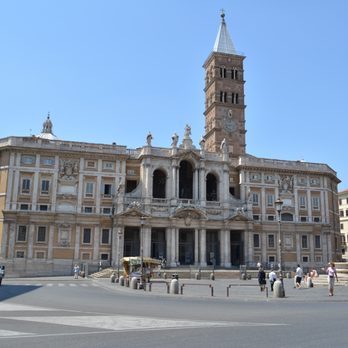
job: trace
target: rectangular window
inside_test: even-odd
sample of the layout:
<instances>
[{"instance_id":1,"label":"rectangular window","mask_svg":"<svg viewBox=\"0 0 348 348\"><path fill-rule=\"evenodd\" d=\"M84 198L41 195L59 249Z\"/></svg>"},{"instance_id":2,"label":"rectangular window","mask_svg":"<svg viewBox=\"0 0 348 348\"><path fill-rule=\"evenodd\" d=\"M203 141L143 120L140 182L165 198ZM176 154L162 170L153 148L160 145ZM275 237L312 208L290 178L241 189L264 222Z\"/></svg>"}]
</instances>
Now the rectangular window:
<instances>
[{"instance_id":1,"label":"rectangular window","mask_svg":"<svg viewBox=\"0 0 348 348\"><path fill-rule=\"evenodd\" d=\"M274 248L275 246L275 239L273 234L269 234L268 237L268 247L270 248Z\"/></svg>"},{"instance_id":2,"label":"rectangular window","mask_svg":"<svg viewBox=\"0 0 348 348\"><path fill-rule=\"evenodd\" d=\"M114 168L114 163L112 162L103 162L103 168L109 170L115 169Z\"/></svg>"},{"instance_id":3,"label":"rectangular window","mask_svg":"<svg viewBox=\"0 0 348 348\"><path fill-rule=\"evenodd\" d=\"M112 191L112 185L110 184L104 184L104 188L103 191L104 197L111 197Z\"/></svg>"},{"instance_id":4,"label":"rectangular window","mask_svg":"<svg viewBox=\"0 0 348 348\"><path fill-rule=\"evenodd\" d=\"M315 235L315 247L316 249L320 249L321 247L321 236L319 235Z\"/></svg>"},{"instance_id":5,"label":"rectangular window","mask_svg":"<svg viewBox=\"0 0 348 348\"><path fill-rule=\"evenodd\" d=\"M27 204L20 204L20 210L29 210L29 205Z\"/></svg>"},{"instance_id":6,"label":"rectangular window","mask_svg":"<svg viewBox=\"0 0 348 348\"><path fill-rule=\"evenodd\" d=\"M302 235L301 239L301 243L302 249L308 249L308 239L307 235Z\"/></svg>"},{"instance_id":7,"label":"rectangular window","mask_svg":"<svg viewBox=\"0 0 348 348\"><path fill-rule=\"evenodd\" d=\"M253 236L254 248L259 248L260 246L260 238L259 234L254 234Z\"/></svg>"},{"instance_id":8,"label":"rectangular window","mask_svg":"<svg viewBox=\"0 0 348 348\"><path fill-rule=\"evenodd\" d=\"M107 207L103 207L105 208L102 208L102 213L106 215L110 215L111 213L111 208Z\"/></svg>"},{"instance_id":9,"label":"rectangular window","mask_svg":"<svg viewBox=\"0 0 348 348\"><path fill-rule=\"evenodd\" d=\"M268 215L267 218L268 221L274 221L275 220L275 216L273 215Z\"/></svg>"},{"instance_id":10,"label":"rectangular window","mask_svg":"<svg viewBox=\"0 0 348 348\"><path fill-rule=\"evenodd\" d=\"M109 258L109 254L105 253L102 253L100 256L100 260L105 261L107 261Z\"/></svg>"},{"instance_id":11,"label":"rectangular window","mask_svg":"<svg viewBox=\"0 0 348 348\"><path fill-rule=\"evenodd\" d=\"M23 193L30 193L30 183L31 183L30 179L25 178L25 179L22 180L22 184L21 191Z\"/></svg>"},{"instance_id":12,"label":"rectangular window","mask_svg":"<svg viewBox=\"0 0 348 348\"><path fill-rule=\"evenodd\" d=\"M275 256L271 255L269 255L268 258L268 263L272 265L275 261Z\"/></svg>"},{"instance_id":13,"label":"rectangular window","mask_svg":"<svg viewBox=\"0 0 348 348\"><path fill-rule=\"evenodd\" d=\"M252 192L252 200L253 206L258 206L259 204L259 194L254 192L253 194Z\"/></svg>"},{"instance_id":14,"label":"rectangular window","mask_svg":"<svg viewBox=\"0 0 348 348\"><path fill-rule=\"evenodd\" d=\"M87 213L93 213L93 207L86 206L85 208L84 206L84 212Z\"/></svg>"},{"instance_id":15,"label":"rectangular window","mask_svg":"<svg viewBox=\"0 0 348 348\"><path fill-rule=\"evenodd\" d=\"M48 194L49 192L49 184L50 184L49 180L44 179L44 180L41 181L41 194Z\"/></svg>"},{"instance_id":16,"label":"rectangular window","mask_svg":"<svg viewBox=\"0 0 348 348\"><path fill-rule=\"evenodd\" d=\"M274 203L274 195L272 194L267 194L267 206L272 207Z\"/></svg>"},{"instance_id":17,"label":"rectangular window","mask_svg":"<svg viewBox=\"0 0 348 348\"><path fill-rule=\"evenodd\" d=\"M90 168L95 168L96 165L94 161L87 161L87 167Z\"/></svg>"},{"instance_id":18,"label":"rectangular window","mask_svg":"<svg viewBox=\"0 0 348 348\"><path fill-rule=\"evenodd\" d=\"M302 256L302 262L304 263L308 263L309 261L309 256Z\"/></svg>"},{"instance_id":19,"label":"rectangular window","mask_svg":"<svg viewBox=\"0 0 348 348\"><path fill-rule=\"evenodd\" d=\"M90 244L91 242L91 229L89 228L84 228L83 233L83 243L86 244Z\"/></svg>"},{"instance_id":20,"label":"rectangular window","mask_svg":"<svg viewBox=\"0 0 348 348\"><path fill-rule=\"evenodd\" d=\"M40 259L44 259L45 257L45 252L41 251L37 251L36 253L35 251L35 258Z\"/></svg>"},{"instance_id":21,"label":"rectangular window","mask_svg":"<svg viewBox=\"0 0 348 348\"><path fill-rule=\"evenodd\" d=\"M346 198L346 204L348 204L348 198Z\"/></svg>"},{"instance_id":22,"label":"rectangular window","mask_svg":"<svg viewBox=\"0 0 348 348\"><path fill-rule=\"evenodd\" d=\"M300 219L301 222L307 222L308 220L307 216L301 216Z\"/></svg>"},{"instance_id":23,"label":"rectangular window","mask_svg":"<svg viewBox=\"0 0 348 348\"><path fill-rule=\"evenodd\" d=\"M26 241L27 227L22 225L21 224L18 228L17 241L21 242L25 242Z\"/></svg>"},{"instance_id":24,"label":"rectangular window","mask_svg":"<svg viewBox=\"0 0 348 348\"><path fill-rule=\"evenodd\" d=\"M40 157L40 161L41 165L47 166L51 166L54 165L55 162L54 157Z\"/></svg>"},{"instance_id":25,"label":"rectangular window","mask_svg":"<svg viewBox=\"0 0 348 348\"><path fill-rule=\"evenodd\" d=\"M93 197L94 195L94 183L92 182L87 182L86 185L85 193L85 197Z\"/></svg>"},{"instance_id":26,"label":"rectangular window","mask_svg":"<svg viewBox=\"0 0 348 348\"><path fill-rule=\"evenodd\" d=\"M300 209L306 209L306 196L302 195L300 196L299 197L299 205Z\"/></svg>"},{"instance_id":27,"label":"rectangular window","mask_svg":"<svg viewBox=\"0 0 348 348\"><path fill-rule=\"evenodd\" d=\"M22 155L21 158L21 164L26 165L33 165L35 162L35 156L33 155Z\"/></svg>"},{"instance_id":28,"label":"rectangular window","mask_svg":"<svg viewBox=\"0 0 348 348\"><path fill-rule=\"evenodd\" d=\"M16 251L16 258L24 258L25 254L24 251Z\"/></svg>"},{"instance_id":29,"label":"rectangular window","mask_svg":"<svg viewBox=\"0 0 348 348\"><path fill-rule=\"evenodd\" d=\"M339 199L339 205L342 205L342 199Z\"/></svg>"},{"instance_id":30,"label":"rectangular window","mask_svg":"<svg viewBox=\"0 0 348 348\"><path fill-rule=\"evenodd\" d=\"M345 211L341 210L340 210L339 214L340 212L340 217L344 217L344 212Z\"/></svg>"},{"instance_id":31,"label":"rectangular window","mask_svg":"<svg viewBox=\"0 0 348 348\"><path fill-rule=\"evenodd\" d=\"M348 208L346 211L346 215L348 218Z\"/></svg>"},{"instance_id":32,"label":"rectangular window","mask_svg":"<svg viewBox=\"0 0 348 348\"><path fill-rule=\"evenodd\" d=\"M102 238L101 243L104 244L109 244L109 240L110 230L108 229L102 229Z\"/></svg>"},{"instance_id":33,"label":"rectangular window","mask_svg":"<svg viewBox=\"0 0 348 348\"><path fill-rule=\"evenodd\" d=\"M342 222L340 225L341 230L345 229L344 228L344 224Z\"/></svg>"},{"instance_id":34,"label":"rectangular window","mask_svg":"<svg viewBox=\"0 0 348 348\"><path fill-rule=\"evenodd\" d=\"M319 210L319 197L315 196L313 197L312 198L312 208L315 210Z\"/></svg>"},{"instance_id":35,"label":"rectangular window","mask_svg":"<svg viewBox=\"0 0 348 348\"><path fill-rule=\"evenodd\" d=\"M37 236L37 242L41 242L42 243L46 242L46 227L44 226L40 226L38 227Z\"/></svg>"},{"instance_id":36,"label":"rectangular window","mask_svg":"<svg viewBox=\"0 0 348 348\"><path fill-rule=\"evenodd\" d=\"M317 216L315 217L313 217L313 222L319 223L321 220L321 218Z\"/></svg>"},{"instance_id":37,"label":"rectangular window","mask_svg":"<svg viewBox=\"0 0 348 348\"><path fill-rule=\"evenodd\" d=\"M40 205L39 208L40 211L48 211L48 205Z\"/></svg>"},{"instance_id":38,"label":"rectangular window","mask_svg":"<svg viewBox=\"0 0 348 348\"><path fill-rule=\"evenodd\" d=\"M253 215L253 220L259 221L260 220L260 216L258 215Z\"/></svg>"}]
</instances>

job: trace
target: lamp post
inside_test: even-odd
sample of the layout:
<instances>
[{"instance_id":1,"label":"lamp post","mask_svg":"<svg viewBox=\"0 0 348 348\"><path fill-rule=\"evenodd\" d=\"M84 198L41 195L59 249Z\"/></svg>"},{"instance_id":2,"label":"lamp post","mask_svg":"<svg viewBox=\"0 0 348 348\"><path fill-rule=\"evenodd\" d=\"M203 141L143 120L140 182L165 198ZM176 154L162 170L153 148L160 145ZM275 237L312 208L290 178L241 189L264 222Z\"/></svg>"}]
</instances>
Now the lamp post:
<instances>
[{"instance_id":1,"label":"lamp post","mask_svg":"<svg viewBox=\"0 0 348 348\"><path fill-rule=\"evenodd\" d=\"M143 281L143 275L144 271L143 266L143 229L145 221L145 217L142 216L140 219L140 226L141 224L140 233L140 247L141 265L140 270L141 274L139 288L142 289L144 288Z\"/></svg>"},{"instance_id":2,"label":"lamp post","mask_svg":"<svg viewBox=\"0 0 348 348\"><path fill-rule=\"evenodd\" d=\"M279 253L279 269L281 276L282 274L282 247L281 228L281 213L283 202L279 197L275 202L275 207L278 214L278 229Z\"/></svg>"}]
</instances>

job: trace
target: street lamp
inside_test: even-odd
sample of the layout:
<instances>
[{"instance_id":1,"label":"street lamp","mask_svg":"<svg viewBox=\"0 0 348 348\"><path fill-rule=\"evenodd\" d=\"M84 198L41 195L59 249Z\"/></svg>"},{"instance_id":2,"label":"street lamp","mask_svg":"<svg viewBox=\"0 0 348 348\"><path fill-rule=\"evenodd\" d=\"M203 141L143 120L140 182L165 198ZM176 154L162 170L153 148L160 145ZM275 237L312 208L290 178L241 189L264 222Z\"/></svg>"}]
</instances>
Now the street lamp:
<instances>
[{"instance_id":1,"label":"street lamp","mask_svg":"<svg viewBox=\"0 0 348 348\"><path fill-rule=\"evenodd\" d=\"M279 197L275 202L275 207L278 214L278 233L279 239L278 237L279 243L279 267L280 275L282 275L282 247L281 228L281 213L283 202Z\"/></svg>"},{"instance_id":2,"label":"street lamp","mask_svg":"<svg viewBox=\"0 0 348 348\"><path fill-rule=\"evenodd\" d=\"M143 271L144 273L143 266L143 228L145 221L145 217L142 216L140 219L141 228L140 229L140 250L141 262L141 266L140 270L141 274L139 288L142 289L144 288L143 283Z\"/></svg>"}]
</instances>

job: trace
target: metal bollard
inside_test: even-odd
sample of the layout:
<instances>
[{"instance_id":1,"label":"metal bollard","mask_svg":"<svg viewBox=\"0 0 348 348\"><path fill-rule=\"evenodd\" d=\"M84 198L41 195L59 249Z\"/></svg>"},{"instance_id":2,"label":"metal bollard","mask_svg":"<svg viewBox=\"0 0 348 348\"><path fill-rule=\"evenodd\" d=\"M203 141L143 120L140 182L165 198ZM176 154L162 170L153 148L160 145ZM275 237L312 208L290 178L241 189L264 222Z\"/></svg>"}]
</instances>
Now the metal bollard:
<instances>
[{"instance_id":1,"label":"metal bollard","mask_svg":"<svg viewBox=\"0 0 348 348\"><path fill-rule=\"evenodd\" d=\"M177 279L172 279L170 285L170 293L173 294L178 294L179 292L179 283Z\"/></svg>"}]
</instances>

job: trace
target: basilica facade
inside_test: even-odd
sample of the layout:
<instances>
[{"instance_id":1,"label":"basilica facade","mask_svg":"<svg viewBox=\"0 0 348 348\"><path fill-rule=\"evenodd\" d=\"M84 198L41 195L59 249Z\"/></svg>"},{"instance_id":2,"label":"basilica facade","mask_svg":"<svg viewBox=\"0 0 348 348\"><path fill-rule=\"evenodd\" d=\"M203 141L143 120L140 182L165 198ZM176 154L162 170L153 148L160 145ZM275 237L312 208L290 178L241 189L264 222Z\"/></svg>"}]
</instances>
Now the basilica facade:
<instances>
[{"instance_id":1,"label":"basilica facade","mask_svg":"<svg viewBox=\"0 0 348 348\"><path fill-rule=\"evenodd\" d=\"M235 50L222 13L220 26L213 50L204 63L205 75L205 135L196 146L192 140L190 126L186 125L182 140L174 132L170 148L152 147L152 135L148 134L142 147L132 150L125 146L64 141L55 136L51 119L48 115L40 135L28 137L12 136L0 140L0 263L6 264L8 272L16 274L71 274L72 264L79 263L95 270L101 262L117 267L122 256L145 256L167 259L167 266L238 268L242 265L271 264L290 269L299 263L304 266L319 267L331 260L341 260L340 233L337 188L339 181L335 172L326 164L259 158L246 153L246 143L243 56Z\"/></svg>"}]
</instances>

